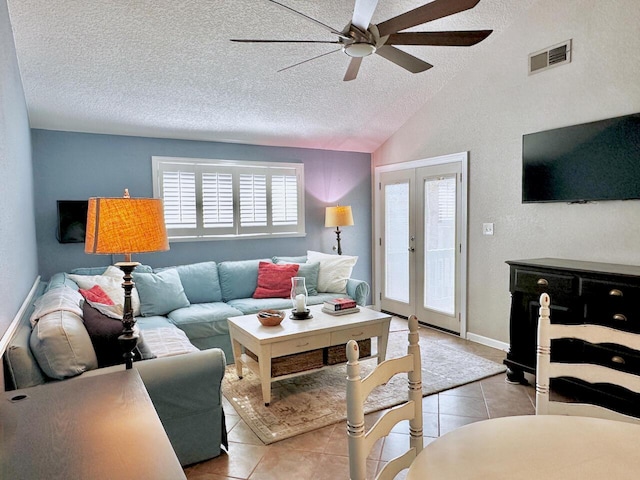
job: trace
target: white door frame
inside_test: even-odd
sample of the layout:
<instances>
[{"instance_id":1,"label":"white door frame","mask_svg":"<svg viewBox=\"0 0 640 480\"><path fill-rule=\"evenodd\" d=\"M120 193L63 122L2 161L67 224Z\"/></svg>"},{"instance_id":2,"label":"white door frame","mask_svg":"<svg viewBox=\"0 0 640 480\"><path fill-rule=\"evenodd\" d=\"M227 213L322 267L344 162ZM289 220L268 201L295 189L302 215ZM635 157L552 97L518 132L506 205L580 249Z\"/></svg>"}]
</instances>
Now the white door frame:
<instances>
[{"instance_id":1,"label":"white door frame","mask_svg":"<svg viewBox=\"0 0 640 480\"><path fill-rule=\"evenodd\" d=\"M460 213L461 217L460 252L460 337L466 338L467 326L467 257L468 215L468 151L458 153L387 165L374 168L374 194L373 245L374 259L373 263L374 271L372 291L372 297L375 309L380 309L381 288L382 282L381 269L383 255L380 240L382 232L382 197L380 189L381 182L380 174L385 172L412 169L450 163L460 163L462 175L461 190L461 200Z\"/></svg>"}]
</instances>

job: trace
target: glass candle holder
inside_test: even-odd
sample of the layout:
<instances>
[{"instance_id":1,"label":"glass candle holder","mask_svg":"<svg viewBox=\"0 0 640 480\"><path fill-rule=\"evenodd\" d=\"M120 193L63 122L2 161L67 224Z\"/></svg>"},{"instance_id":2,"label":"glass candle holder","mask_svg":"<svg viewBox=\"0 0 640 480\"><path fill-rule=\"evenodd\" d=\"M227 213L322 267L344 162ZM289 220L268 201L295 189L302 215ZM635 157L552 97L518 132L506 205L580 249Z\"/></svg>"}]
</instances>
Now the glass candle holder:
<instances>
[{"instance_id":1,"label":"glass candle holder","mask_svg":"<svg viewBox=\"0 0 640 480\"><path fill-rule=\"evenodd\" d=\"M305 277L292 277L291 280L292 284L291 293L292 308L294 313L302 314L307 311L307 299L308 293L306 288Z\"/></svg>"}]
</instances>

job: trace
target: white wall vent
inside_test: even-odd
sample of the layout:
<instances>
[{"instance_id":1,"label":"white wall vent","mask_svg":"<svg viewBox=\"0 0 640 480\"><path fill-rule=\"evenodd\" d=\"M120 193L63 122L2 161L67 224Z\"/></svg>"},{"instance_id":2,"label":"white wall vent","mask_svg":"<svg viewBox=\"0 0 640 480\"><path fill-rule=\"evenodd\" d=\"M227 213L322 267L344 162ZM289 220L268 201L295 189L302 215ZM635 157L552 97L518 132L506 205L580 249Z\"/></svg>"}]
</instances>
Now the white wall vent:
<instances>
[{"instance_id":1,"label":"white wall vent","mask_svg":"<svg viewBox=\"0 0 640 480\"><path fill-rule=\"evenodd\" d=\"M572 39L530 54L529 55L529 74L537 73L553 67L563 65L571 62Z\"/></svg>"}]
</instances>

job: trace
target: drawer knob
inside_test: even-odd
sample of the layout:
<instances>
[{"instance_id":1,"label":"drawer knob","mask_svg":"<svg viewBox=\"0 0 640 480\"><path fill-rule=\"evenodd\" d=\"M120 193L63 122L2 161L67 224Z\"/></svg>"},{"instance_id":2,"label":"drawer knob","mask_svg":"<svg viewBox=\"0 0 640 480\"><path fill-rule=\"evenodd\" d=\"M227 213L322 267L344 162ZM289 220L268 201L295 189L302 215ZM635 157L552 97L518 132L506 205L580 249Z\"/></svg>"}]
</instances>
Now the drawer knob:
<instances>
[{"instance_id":1,"label":"drawer knob","mask_svg":"<svg viewBox=\"0 0 640 480\"><path fill-rule=\"evenodd\" d=\"M613 316L613 320L618 321L627 321L627 317L623 314L616 314L614 315Z\"/></svg>"},{"instance_id":2,"label":"drawer knob","mask_svg":"<svg viewBox=\"0 0 640 480\"><path fill-rule=\"evenodd\" d=\"M613 356L610 360L614 363L620 364L622 365L626 363L624 358L620 356Z\"/></svg>"},{"instance_id":3,"label":"drawer knob","mask_svg":"<svg viewBox=\"0 0 640 480\"><path fill-rule=\"evenodd\" d=\"M547 287L549 283L548 282L546 279L542 278L541 278L537 280L537 284L538 286L542 286Z\"/></svg>"},{"instance_id":4,"label":"drawer knob","mask_svg":"<svg viewBox=\"0 0 640 480\"><path fill-rule=\"evenodd\" d=\"M616 296L621 297L623 296L623 292L621 290L617 289L611 289L609 293L610 296Z\"/></svg>"}]
</instances>

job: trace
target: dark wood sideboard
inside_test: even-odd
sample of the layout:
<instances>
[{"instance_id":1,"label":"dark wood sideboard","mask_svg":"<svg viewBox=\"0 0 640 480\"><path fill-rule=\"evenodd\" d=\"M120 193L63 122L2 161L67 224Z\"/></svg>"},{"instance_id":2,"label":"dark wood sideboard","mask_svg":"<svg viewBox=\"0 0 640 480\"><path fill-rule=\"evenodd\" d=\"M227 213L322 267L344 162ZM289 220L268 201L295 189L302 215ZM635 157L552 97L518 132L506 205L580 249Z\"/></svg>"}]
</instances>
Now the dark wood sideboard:
<instances>
[{"instance_id":1,"label":"dark wood sideboard","mask_svg":"<svg viewBox=\"0 0 640 480\"><path fill-rule=\"evenodd\" d=\"M535 374L538 314L540 293L547 292L551 299L551 322L567 324L593 323L640 334L640 266L621 265L549 258L507 261L510 267L511 310L510 315L510 349L504 362L507 367L507 379L513 382L524 382L524 372ZM608 344L595 345L575 340L559 340L552 343L552 358L557 361L597 363L640 375L640 352ZM590 401L634 415L640 415L640 395L609 385L593 385L570 380L554 386L568 394L581 398L588 397Z\"/></svg>"}]
</instances>

